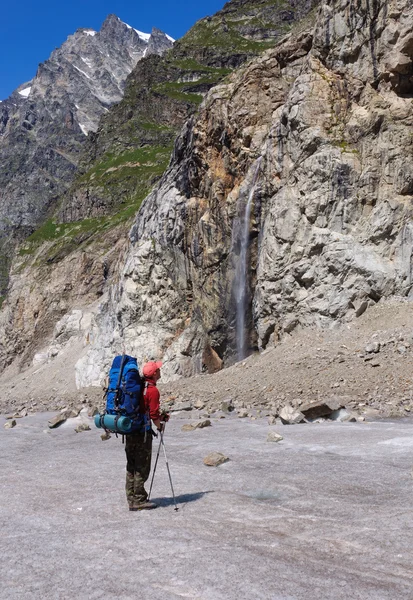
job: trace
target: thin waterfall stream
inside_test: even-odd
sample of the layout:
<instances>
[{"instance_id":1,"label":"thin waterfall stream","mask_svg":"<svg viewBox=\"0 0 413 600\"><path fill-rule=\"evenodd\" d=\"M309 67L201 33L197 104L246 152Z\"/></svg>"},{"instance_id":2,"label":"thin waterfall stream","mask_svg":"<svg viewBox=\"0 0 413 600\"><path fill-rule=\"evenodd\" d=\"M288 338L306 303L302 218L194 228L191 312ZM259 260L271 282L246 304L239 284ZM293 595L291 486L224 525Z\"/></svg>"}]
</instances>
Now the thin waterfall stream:
<instances>
[{"instance_id":1,"label":"thin waterfall stream","mask_svg":"<svg viewBox=\"0 0 413 600\"><path fill-rule=\"evenodd\" d=\"M237 229L236 235L240 250L239 259L237 264L234 284L234 288L236 305L236 333L237 359L242 360L246 355L246 317L249 285L248 268L248 255L250 231L250 221L252 205L260 168L262 158L260 157L257 161L251 184L251 188L245 206L240 205L239 216L239 223Z\"/></svg>"}]
</instances>

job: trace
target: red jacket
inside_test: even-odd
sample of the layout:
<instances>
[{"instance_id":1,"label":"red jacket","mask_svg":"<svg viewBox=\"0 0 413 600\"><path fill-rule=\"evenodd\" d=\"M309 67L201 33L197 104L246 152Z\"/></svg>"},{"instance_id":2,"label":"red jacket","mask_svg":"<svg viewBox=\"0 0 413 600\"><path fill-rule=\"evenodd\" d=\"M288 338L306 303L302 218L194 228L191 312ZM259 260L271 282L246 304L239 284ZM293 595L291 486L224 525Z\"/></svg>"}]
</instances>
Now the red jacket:
<instances>
[{"instance_id":1,"label":"red jacket","mask_svg":"<svg viewBox=\"0 0 413 600\"><path fill-rule=\"evenodd\" d=\"M156 420L160 419L160 394L155 382L149 379L145 379L147 385L144 396L145 412L149 412L150 417L152 420Z\"/></svg>"}]
</instances>

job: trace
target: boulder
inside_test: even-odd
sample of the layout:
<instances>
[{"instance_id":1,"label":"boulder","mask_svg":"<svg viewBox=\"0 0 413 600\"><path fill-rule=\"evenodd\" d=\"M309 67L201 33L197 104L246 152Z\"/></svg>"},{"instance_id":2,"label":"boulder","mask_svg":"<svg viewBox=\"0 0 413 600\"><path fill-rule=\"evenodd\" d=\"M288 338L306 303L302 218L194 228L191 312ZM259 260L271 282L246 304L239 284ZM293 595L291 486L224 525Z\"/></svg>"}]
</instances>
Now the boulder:
<instances>
[{"instance_id":1,"label":"boulder","mask_svg":"<svg viewBox=\"0 0 413 600\"><path fill-rule=\"evenodd\" d=\"M59 414L52 418L48 422L49 428L57 428L69 419L76 418L79 414L81 409L79 408L75 409L71 408L64 408Z\"/></svg>"},{"instance_id":2,"label":"boulder","mask_svg":"<svg viewBox=\"0 0 413 600\"><path fill-rule=\"evenodd\" d=\"M227 399L229 400L225 400L221 403L220 408L221 411L226 413L230 412L234 410L234 407L231 399Z\"/></svg>"},{"instance_id":3,"label":"boulder","mask_svg":"<svg viewBox=\"0 0 413 600\"><path fill-rule=\"evenodd\" d=\"M365 348L365 352L369 354L372 353L379 353L381 346L380 342L373 342L368 344L367 344Z\"/></svg>"},{"instance_id":4,"label":"boulder","mask_svg":"<svg viewBox=\"0 0 413 600\"><path fill-rule=\"evenodd\" d=\"M75 408L71 408L67 410L65 410L63 414L65 415L67 419L71 418L75 418L78 416L82 409L82 407L79 407Z\"/></svg>"},{"instance_id":5,"label":"boulder","mask_svg":"<svg viewBox=\"0 0 413 600\"><path fill-rule=\"evenodd\" d=\"M339 409L331 412L329 416L330 419L335 421L344 422L355 422L356 418L354 414L344 408Z\"/></svg>"},{"instance_id":6,"label":"boulder","mask_svg":"<svg viewBox=\"0 0 413 600\"><path fill-rule=\"evenodd\" d=\"M300 407L301 412L307 420L313 420L322 417L326 417L330 416L333 412L343 408L339 399L334 398L329 399L305 404Z\"/></svg>"},{"instance_id":7,"label":"boulder","mask_svg":"<svg viewBox=\"0 0 413 600\"><path fill-rule=\"evenodd\" d=\"M202 358L202 362L208 373L212 374L217 372L221 370L223 365L223 362L214 349L208 344L204 350Z\"/></svg>"},{"instance_id":8,"label":"boulder","mask_svg":"<svg viewBox=\"0 0 413 600\"><path fill-rule=\"evenodd\" d=\"M196 429L196 425L194 424L185 424L181 427L181 431L184 432L192 431Z\"/></svg>"},{"instance_id":9,"label":"boulder","mask_svg":"<svg viewBox=\"0 0 413 600\"><path fill-rule=\"evenodd\" d=\"M200 429L203 428L211 426L211 421L208 419L204 419L206 420L201 421L196 424L196 428Z\"/></svg>"},{"instance_id":10,"label":"boulder","mask_svg":"<svg viewBox=\"0 0 413 600\"><path fill-rule=\"evenodd\" d=\"M190 402L178 402L172 407L171 408L171 412L185 411L189 411L192 410L192 403Z\"/></svg>"},{"instance_id":11,"label":"boulder","mask_svg":"<svg viewBox=\"0 0 413 600\"><path fill-rule=\"evenodd\" d=\"M279 442L283 440L284 439L282 435L281 435L276 432L269 432L267 438L266 442Z\"/></svg>"},{"instance_id":12,"label":"boulder","mask_svg":"<svg viewBox=\"0 0 413 600\"><path fill-rule=\"evenodd\" d=\"M300 423L304 421L304 415L302 412L295 409L291 405L286 405L280 410L279 416L284 424L296 424Z\"/></svg>"},{"instance_id":13,"label":"boulder","mask_svg":"<svg viewBox=\"0 0 413 600\"><path fill-rule=\"evenodd\" d=\"M368 301L364 300L360 302L355 304L353 303L355 309L355 313L356 317L360 317L366 311L368 307Z\"/></svg>"},{"instance_id":14,"label":"boulder","mask_svg":"<svg viewBox=\"0 0 413 600\"><path fill-rule=\"evenodd\" d=\"M4 424L4 428L6 429L10 429L15 427L16 425L17 424L15 419L11 419L13 420L9 420Z\"/></svg>"},{"instance_id":15,"label":"boulder","mask_svg":"<svg viewBox=\"0 0 413 600\"><path fill-rule=\"evenodd\" d=\"M75 432L77 433L85 431L89 431L91 430L90 426L86 423L81 423L75 427Z\"/></svg>"},{"instance_id":16,"label":"boulder","mask_svg":"<svg viewBox=\"0 0 413 600\"><path fill-rule=\"evenodd\" d=\"M213 452L209 454L209 455L205 457L203 462L207 466L218 466L228 461L230 459L223 454L218 452Z\"/></svg>"},{"instance_id":17,"label":"boulder","mask_svg":"<svg viewBox=\"0 0 413 600\"><path fill-rule=\"evenodd\" d=\"M246 409L240 409L237 414L238 418L243 418L248 417L248 410Z\"/></svg>"},{"instance_id":18,"label":"boulder","mask_svg":"<svg viewBox=\"0 0 413 600\"><path fill-rule=\"evenodd\" d=\"M68 418L64 415L67 413L60 413L54 417L50 419L49 418L48 424L49 428L56 428L63 424L67 419Z\"/></svg>"},{"instance_id":19,"label":"boulder","mask_svg":"<svg viewBox=\"0 0 413 600\"><path fill-rule=\"evenodd\" d=\"M93 418L97 413L98 415L99 411L97 407L95 406L91 407L89 407L87 411L87 416L91 418Z\"/></svg>"},{"instance_id":20,"label":"boulder","mask_svg":"<svg viewBox=\"0 0 413 600\"><path fill-rule=\"evenodd\" d=\"M210 426L211 426L211 422L209 419L205 419L205 420L193 423L188 424L184 424L181 429L181 431L185 432L203 428Z\"/></svg>"},{"instance_id":21,"label":"boulder","mask_svg":"<svg viewBox=\"0 0 413 600\"><path fill-rule=\"evenodd\" d=\"M205 402L201 400L197 399L193 404L193 408L197 409L198 410L202 410L205 406Z\"/></svg>"}]
</instances>

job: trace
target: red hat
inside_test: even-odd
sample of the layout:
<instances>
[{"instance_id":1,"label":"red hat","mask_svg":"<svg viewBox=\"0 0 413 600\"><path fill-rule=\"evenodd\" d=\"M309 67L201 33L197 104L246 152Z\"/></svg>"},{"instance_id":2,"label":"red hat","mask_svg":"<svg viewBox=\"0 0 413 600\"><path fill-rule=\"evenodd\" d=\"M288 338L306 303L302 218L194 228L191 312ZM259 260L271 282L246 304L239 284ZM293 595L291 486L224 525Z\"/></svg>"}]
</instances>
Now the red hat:
<instances>
[{"instance_id":1,"label":"red hat","mask_svg":"<svg viewBox=\"0 0 413 600\"><path fill-rule=\"evenodd\" d=\"M151 378L155 374L157 370L161 368L163 363L159 361L150 361L143 366L143 375L146 377Z\"/></svg>"}]
</instances>

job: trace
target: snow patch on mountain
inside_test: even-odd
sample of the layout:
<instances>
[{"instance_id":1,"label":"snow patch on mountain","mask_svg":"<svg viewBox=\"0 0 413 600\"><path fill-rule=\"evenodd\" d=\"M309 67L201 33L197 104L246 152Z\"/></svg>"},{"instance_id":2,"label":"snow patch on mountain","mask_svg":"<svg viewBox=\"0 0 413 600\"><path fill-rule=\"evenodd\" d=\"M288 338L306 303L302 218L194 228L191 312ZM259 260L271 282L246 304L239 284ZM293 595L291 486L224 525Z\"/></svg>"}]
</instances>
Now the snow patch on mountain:
<instances>
[{"instance_id":1,"label":"snow patch on mountain","mask_svg":"<svg viewBox=\"0 0 413 600\"><path fill-rule=\"evenodd\" d=\"M82 125L79 121L79 126L83 134L87 136L88 135L88 131L84 125Z\"/></svg>"},{"instance_id":2,"label":"snow patch on mountain","mask_svg":"<svg viewBox=\"0 0 413 600\"><path fill-rule=\"evenodd\" d=\"M81 59L89 68L93 68L93 64L91 60L82 56L81 55Z\"/></svg>"},{"instance_id":3,"label":"snow patch on mountain","mask_svg":"<svg viewBox=\"0 0 413 600\"><path fill-rule=\"evenodd\" d=\"M84 33L89 36L95 36L97 32L93 30L85 30Z\"/></svg>"},{"instance_id":4,"label":"snow patch on mountain","mask_svg":"<svg viewBox=\"0 0 413 600\"><path fill-rule=\"evenodd\" d=\"M74 68L86 77L86 78L91 79L91 77L86 73L75 65L73 65Z\"/></svg>"},{"instance_id":5,"label":"snow patch on mountain","mask_svg":"<svg viewBox=\"0 0 413 600\"><path fill-rule=\"evenodd\" d=\"M151 34L148 34L140 31L136 29L131 27L130 25L126 23L121 21L128 29L133 29L138 35L141 39L147 42L148 42L151 36Z\"/></svg>"},{"instance_id":6,"label":"snow patch on mountain","mask_svg":"<svg viewBox=\"0 0 413 600\"><path fill-rule=\"evenodd\" d=\"M22 97L27 98L29 95L31 91L31 86L28 87L18 92Z\"/></svg>"},{"instance_id":7,"label":"snow patch on mountain","mask_svg":"<svg viewBox=\"0 0 413 600\"><path fill-rule=\"evenodd\" d=\"M138 35L141 39L148 42L151 36L151 34L147 34L136 29L133 30L138 34Z\"/></svg>"}]
</instances>

